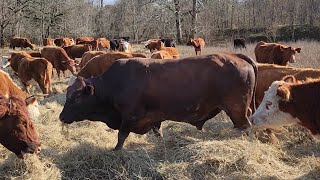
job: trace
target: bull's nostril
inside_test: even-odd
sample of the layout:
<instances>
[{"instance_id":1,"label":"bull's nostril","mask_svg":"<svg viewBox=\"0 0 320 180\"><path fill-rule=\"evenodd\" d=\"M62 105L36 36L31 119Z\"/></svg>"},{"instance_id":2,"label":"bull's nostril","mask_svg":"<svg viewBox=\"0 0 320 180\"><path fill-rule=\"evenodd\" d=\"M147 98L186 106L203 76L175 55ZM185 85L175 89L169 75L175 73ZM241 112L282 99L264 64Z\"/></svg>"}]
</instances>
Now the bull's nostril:
<instances>
[{"instance_id":1,"label":"bull's nostril","mask_svg":"<svg viewBox=\"0 0 320 180\"><path fill-rule=\"evenodd\" d=\"M42 150L40 146L37 148L36 154L37 153L38 153Z\"/></svg>"}]
</instances>

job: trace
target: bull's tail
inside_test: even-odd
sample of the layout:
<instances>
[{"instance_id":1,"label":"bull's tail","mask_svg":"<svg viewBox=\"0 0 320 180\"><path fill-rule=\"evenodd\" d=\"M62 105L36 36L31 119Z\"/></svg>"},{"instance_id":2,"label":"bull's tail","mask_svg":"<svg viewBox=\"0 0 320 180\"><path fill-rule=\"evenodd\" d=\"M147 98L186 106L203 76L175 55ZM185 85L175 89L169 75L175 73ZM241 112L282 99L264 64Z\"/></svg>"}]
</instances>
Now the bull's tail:
<instances>
[{"instance_id":1,"label":"bull's tail","mask_svg":"<svg viewBox=\"0 0 320 180\"><path fill-rule=\"evenodd\" d=\"M256 63L253 59L248 56L241 54L236 54L238 57L246 61L247 62L253 67L255 75L255 82L254 86L252 99L254 111L253 112L253 114L256 110L256 99L255 97L257 85L258 77L258 69Z\"/></svg>"}]
</instances>

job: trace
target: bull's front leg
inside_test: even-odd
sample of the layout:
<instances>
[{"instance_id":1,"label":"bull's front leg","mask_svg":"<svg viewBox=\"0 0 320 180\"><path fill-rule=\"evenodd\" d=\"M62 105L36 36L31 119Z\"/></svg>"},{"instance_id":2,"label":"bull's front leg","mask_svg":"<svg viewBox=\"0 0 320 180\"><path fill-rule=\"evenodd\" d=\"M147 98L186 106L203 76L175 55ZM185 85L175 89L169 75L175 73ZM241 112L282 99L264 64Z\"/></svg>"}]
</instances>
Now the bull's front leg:
<instances>
[{"instance_id":1,"label":"bull's front leg","mask_svg":"<svg viewBox=\"0 0 320 180\"><path fill-rule=\"evenodd\" d=\"M117 151L117 150L121 150L123 147L124 143L130 132L126 132L126 131L119 130L118 135L118 141L116 146L114 150Z\"/></svg>"}]
</instances>

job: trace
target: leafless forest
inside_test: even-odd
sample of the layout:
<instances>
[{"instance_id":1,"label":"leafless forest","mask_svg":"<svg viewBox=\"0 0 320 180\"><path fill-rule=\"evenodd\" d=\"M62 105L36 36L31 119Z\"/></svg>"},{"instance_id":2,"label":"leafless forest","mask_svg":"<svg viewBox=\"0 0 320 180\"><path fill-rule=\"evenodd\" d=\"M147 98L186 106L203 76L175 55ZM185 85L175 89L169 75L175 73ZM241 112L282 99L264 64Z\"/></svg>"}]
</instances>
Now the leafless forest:
<instances>
[{"instance_id":1,"label":"leafless forest","mask_svg":"<svg viewBox=\"0 0 320 180\"><path fill-rule=\"evenodd\" d=\"M234 37L243 37L251 41L265 40L272 41L284 40L319 39L320 11L320 0L314 0L194 0L116 0L111 6L105 0L0 0L0 30L1 46L6 45L11 37L18 36L30 38L33 43L40 44L42 38L50 37L54 38L62 36L76 37L81 36L90 36L111 38L121 36L129 36L134 43L153 37L167 37L176 38L177 42L182 43L191 37L201 36L210 44L227 41Z\"/></svg>"}]
</instances>

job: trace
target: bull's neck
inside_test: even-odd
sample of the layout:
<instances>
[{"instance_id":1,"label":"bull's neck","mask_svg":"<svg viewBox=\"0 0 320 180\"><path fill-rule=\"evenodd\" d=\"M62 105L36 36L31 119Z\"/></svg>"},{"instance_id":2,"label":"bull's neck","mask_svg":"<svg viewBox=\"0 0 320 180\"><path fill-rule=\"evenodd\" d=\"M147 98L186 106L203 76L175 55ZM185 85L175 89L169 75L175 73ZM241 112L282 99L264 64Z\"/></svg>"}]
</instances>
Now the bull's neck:
<instances>
[{"instance_id":1,"label":"bull's neck","mask_svg":"<svg viewBox=\"0 0 320 180\"><path fill-rule=\"evenodd\" d=\"M109 97L107 95L108 93L107 86L103 84L103 80L101 76L95 76L97 77L93 77L89 79L93 84L95 90L95 94L99 100L107 100L105 99Z\"/></svg>"}]
</instances>

